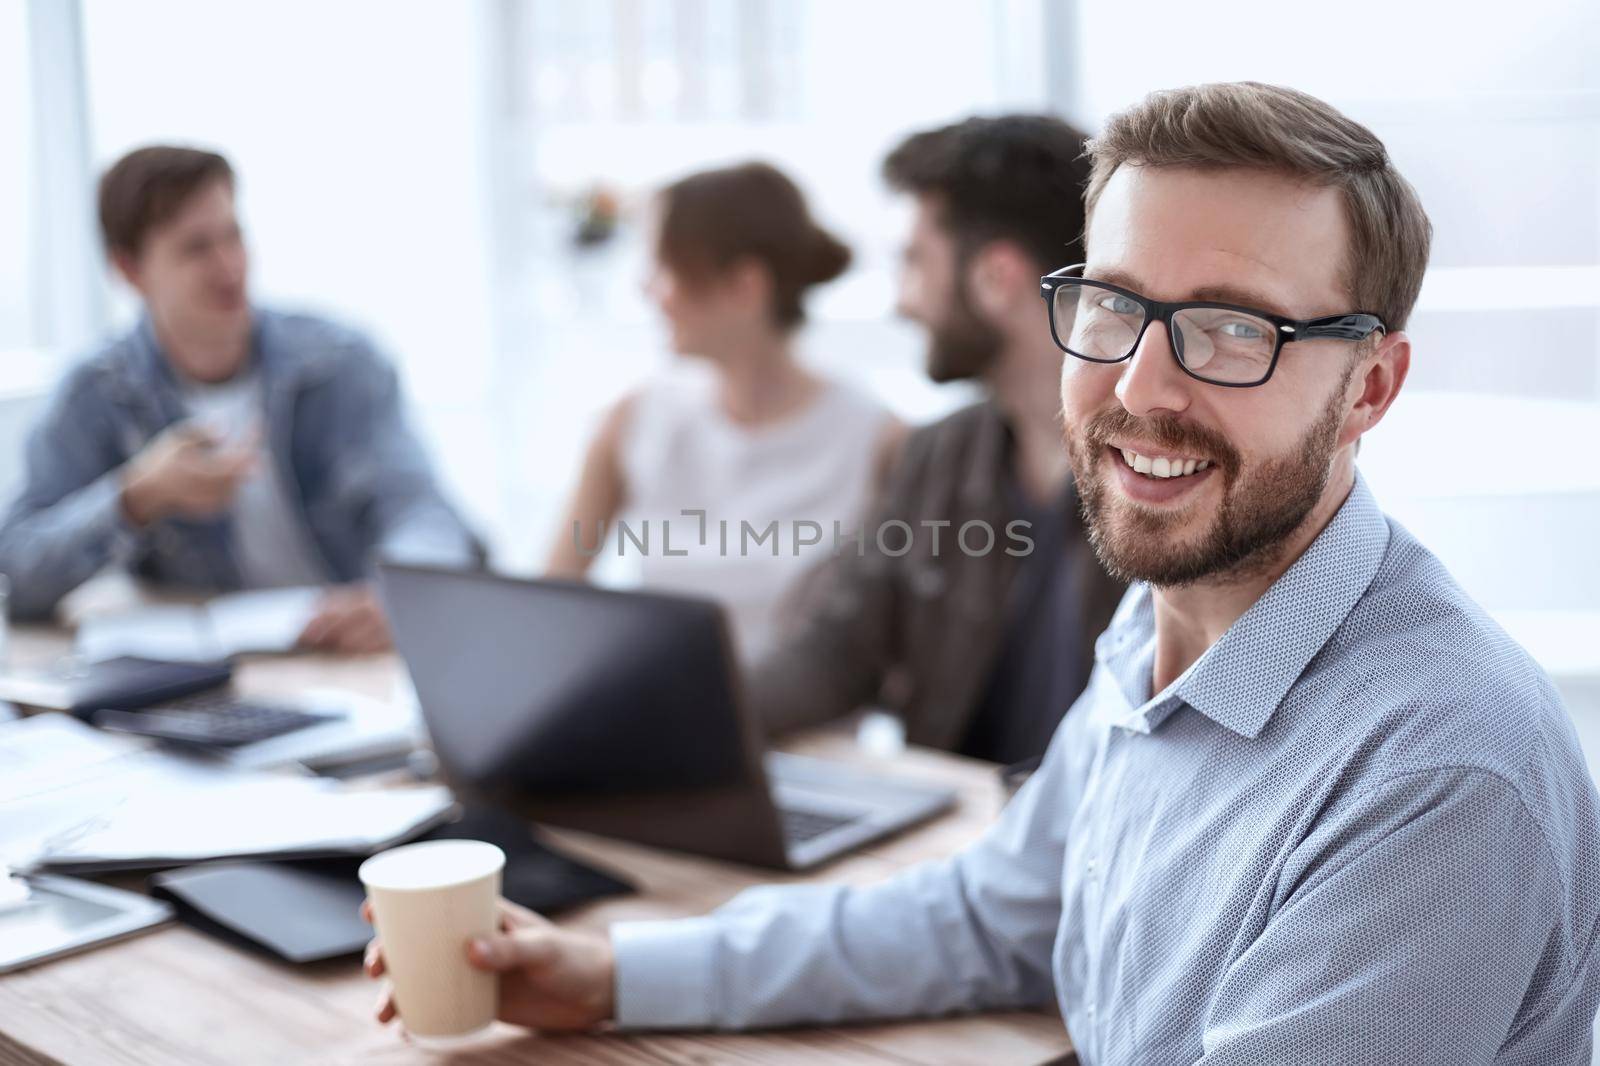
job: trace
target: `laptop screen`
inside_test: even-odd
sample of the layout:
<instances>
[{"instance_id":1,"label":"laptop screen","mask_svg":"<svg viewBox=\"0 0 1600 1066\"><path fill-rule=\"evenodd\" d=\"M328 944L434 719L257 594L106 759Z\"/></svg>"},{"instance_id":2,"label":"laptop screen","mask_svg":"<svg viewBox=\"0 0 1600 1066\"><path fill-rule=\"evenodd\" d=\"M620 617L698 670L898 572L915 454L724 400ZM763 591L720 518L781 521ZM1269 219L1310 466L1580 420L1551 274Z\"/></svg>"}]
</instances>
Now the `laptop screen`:
<instances>
[{"instance_id":1,"label":"laptop screen","mask_svg":"<svg viewBox=\"0 0 1600 1066\"><path fill-rule=\"evenodd\" d=\"M708 601L685 597L611 591L567 582L502 578L491 574L385 565L379 578L397 647L409 667L436 752L449 776L456 784L535 795L652 791L732 783L748 777L754 756L735 703L726 631L720 608Z\"/></svg>"}]
</instances>

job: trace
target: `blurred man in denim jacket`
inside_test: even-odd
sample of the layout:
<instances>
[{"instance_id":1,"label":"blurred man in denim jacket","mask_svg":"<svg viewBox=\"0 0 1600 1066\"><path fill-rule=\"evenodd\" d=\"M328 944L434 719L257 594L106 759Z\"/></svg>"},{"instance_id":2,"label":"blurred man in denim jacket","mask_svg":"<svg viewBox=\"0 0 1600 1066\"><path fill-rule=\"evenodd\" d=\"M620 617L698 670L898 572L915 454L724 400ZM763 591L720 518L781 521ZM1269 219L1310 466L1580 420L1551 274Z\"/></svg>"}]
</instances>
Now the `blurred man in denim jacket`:
<instances>
[{"instance_id":1,"label":"blurred man in denim jacket","mask_svg":"<svg viewBox=\"0 0 1600 1066\"><path fill-rule=\"evenodd\" d=\"M319 609L300 640L304 646L347 652L381 650L389 640L381 609L365 580L376 557L466 566L479 558L478 543L438 489L424 451L404 420L396 374L363 336L327 321L252 307L247 290L248 257L234 209L234 171L219 154L161 145L132 151L103 175L98 211L108 254L119 275L141 295L145 311L135 329L75 367L57 391L27 447L25 485L0 525L0 569L10 578L13 617L47 617L65 595L111 563L155 582L200 591L307 585L328 586Z\"/></svg>"}]
</instances>

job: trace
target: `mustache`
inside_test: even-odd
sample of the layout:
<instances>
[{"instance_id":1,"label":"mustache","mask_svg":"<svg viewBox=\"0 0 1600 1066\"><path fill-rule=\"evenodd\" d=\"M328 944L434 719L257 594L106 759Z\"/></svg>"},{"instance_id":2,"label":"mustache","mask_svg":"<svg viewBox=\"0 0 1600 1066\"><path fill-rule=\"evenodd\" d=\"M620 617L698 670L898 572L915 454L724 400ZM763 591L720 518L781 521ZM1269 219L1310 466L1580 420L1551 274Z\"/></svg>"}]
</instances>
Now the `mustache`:
<instances>
[{"instance_id":1,"label":"mustache","mask_svg":"<svg viewBox=\"0 0 1600 1066\"><path fill-rule=\"evenodd\" d=\"M1131 437L1151 442L1173 452L1209 458L1226 473L1231 474L1239 469L1241 462L1239 452L1228 439L1216 431L1166 415L1137 417L1119 407L1100 412L1088 420L1082 431L1083 440L1094 450L1108 446L1114 437Z\"/></svg>"}]
</instances>

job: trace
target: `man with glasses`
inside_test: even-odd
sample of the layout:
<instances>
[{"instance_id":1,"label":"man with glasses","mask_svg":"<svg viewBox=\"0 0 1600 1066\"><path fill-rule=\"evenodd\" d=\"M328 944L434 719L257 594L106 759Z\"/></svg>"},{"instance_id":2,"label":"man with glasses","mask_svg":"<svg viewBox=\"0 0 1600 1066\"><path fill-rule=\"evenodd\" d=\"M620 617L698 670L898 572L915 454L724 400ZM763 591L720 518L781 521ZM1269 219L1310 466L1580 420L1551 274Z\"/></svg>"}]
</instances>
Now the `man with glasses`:
<instances>
[{"instance_id":1,"label":"man with glasses","mask_svg":"<svg viewBox=\"0 0 1600 1066\"><path fill-rule=\"evenodd\" d=\"M1386 519L1353 465L1356 444L1397 398L1412 358L1405 328L1426 264L1431 228L1416 197L1373 134L1319 101L1295 91L1241 82L1158 93L1116 117L1091 147L1086 264L1044 278L1056 340L1067 352L1061 387L1069 454L1097 553L1110 569L1136 581L1097 646L1095 674L1034 775L984 838L961 854L872 886L757 889L702 919L614 925L608 939L527 922L471 951L478 964L531 977L506 1015L576 1025L614 1017L623 1027L752 1027L1056 1003L1085 1064L1587 1063L1600 984L1600 808L1575 736L1551 682L1404 529Z\"/></svg>"}]
</instances>

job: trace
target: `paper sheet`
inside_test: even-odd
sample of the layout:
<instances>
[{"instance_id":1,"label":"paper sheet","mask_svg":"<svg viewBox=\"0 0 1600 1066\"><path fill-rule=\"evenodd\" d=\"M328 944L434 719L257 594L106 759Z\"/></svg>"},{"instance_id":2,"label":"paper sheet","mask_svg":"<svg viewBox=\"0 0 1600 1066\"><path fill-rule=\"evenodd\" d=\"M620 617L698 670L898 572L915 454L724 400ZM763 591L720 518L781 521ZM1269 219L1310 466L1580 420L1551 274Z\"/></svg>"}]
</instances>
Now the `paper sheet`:
<instances>
[{"instance_id":1,"label":"paper sheet","mask_svg":"<svg viewBox=\"0 0 1600 1066\"><path fill-rule=\"evenodd\" d=\"M222 596L210 601L206 607L214 639L225 655L259 652L278 653L292 651L315 612L323 591L312 586L242 592Z\"/></svg>"},{"instance_id":2,"label":"paper sheet","mask_svg":"<svg viewBox=\"0 0 1600 1066\"><path fill-rule=\"evenodd\" d=\"M438 786L410 789L346 791L320 779L284 777L231 782L225 788L208 790L202 797L186 790L130 797L107 817L89 822L80 831L54 840L41 859L53 867L76 863L120 863L155 859L189 862L221 857L249 857L312 851L365 854L429 822L454 804L447 790Z\"/></svg>"},{"instance_id":3,"label":"paper sheet","mask_svg":"<svg viewBox=\"0 0 1600 1066\"><path fill-rule=\"evenodd\" d=\"M212 661L240 654L290 652L315 612L322 591L312 586L239 592L218 597L201 606L161 605L87 619L79 628L74 647L88 661L99 661L124 655L171 661Z\"/></svg>"},{"instance_id":4,"label":"paper sheet","mask_svg":"<svg viewBox=\"0 0 1600 1066\"><path fill-rule=\"evenodd\" d=\"M96 662L123 656L170 661L212 661L224 657L213 635L204 609L199 607L163 605L89 619L79 626L75 641L75 651L87 661Z\"/></svg>"},{"instance_id":5,"label":"paper sheet","mask_svg":"<svg viewBox=\"0 0 1600 1066\"><path fill-rule=\"evenodd\" d=\"M326 851L364 854L408 835L451 809L454 799L444 787L368 791L347 789L327 779L233 770L156 750L132 739L104 735L67 716L51 714L0 725L0 865L23 870L43 865L134 863L157 859L184 862L227 856L263 856L288 852Z\"/></svg>"}]
</instances>

